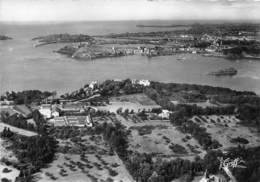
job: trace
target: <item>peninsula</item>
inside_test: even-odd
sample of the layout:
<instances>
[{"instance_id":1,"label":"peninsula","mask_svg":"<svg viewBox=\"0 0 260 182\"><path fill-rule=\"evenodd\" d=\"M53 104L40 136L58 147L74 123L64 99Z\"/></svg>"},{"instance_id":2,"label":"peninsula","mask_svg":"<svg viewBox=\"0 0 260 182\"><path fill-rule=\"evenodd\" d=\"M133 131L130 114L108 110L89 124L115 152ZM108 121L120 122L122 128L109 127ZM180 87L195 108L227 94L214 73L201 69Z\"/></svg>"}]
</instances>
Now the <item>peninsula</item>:
<instances>
[{"instance_id":1,"label":"peninsula","mask_svg":"<svg viewBox=\"0 0 260 182\"><path fill-rule=\"evenodd\" d=\"M45 36L36 37L31 40L35 40L39 41L39 44L36 44L35 47L41 46L49 44L60 43L74 43L87 42L91 43L89 42L93 41L93 38L87 35L77 34L73 35L69 34L65 33L67 34L53 34Z\"/></svg>"},{"instance_id":2,"label":"peninsula","mask_svg":"<svg viewBox=\"0 0 260 182\"><path fill-rule=\"evenodd\" d=\"M148 25L138 24L140 25L136 25L136 27L141 27L139 28L145 27L160 28L180 28L178 27L182 28L186 27L190 27L192 25Z\"/></svg>"}]
</instances>

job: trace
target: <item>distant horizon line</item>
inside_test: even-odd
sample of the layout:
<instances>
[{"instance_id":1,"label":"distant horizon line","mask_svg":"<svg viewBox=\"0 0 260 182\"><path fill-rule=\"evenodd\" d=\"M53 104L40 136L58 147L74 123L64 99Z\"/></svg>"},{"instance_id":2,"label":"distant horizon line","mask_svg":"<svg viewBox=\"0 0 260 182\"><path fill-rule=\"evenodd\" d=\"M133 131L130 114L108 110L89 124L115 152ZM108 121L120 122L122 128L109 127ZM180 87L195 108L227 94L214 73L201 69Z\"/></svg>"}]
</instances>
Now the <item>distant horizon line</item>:
<instances>
[{"instance_id":1,"label":"distant horizon line","mask_svg":"<svg viewBox=\"0 0 260 182\"><path fill-rule=\"evenodd\" d=\"M192 22L208 22L212 21L217 22L217 21L224 22L232 22L251 23L260 23L260 19L143 19L135 20L131 19L127 19L125 20L64 20L38 21L11 21L7 20L7 21L0 20L0 23L3 24L56 24L71 23L75 23L94 22L134 22L153 21L159 21L164 22L169 21Z\"/></svg>"}]
</instances>

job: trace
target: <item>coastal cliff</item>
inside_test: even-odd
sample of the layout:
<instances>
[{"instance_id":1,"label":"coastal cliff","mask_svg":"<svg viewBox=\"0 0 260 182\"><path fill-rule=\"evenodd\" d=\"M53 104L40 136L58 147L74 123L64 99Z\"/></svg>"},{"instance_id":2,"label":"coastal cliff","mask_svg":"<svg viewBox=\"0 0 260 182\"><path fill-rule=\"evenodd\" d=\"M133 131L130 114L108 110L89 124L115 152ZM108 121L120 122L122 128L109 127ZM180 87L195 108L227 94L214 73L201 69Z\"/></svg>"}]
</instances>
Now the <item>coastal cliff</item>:
<instances>
[{"instance_id":1,"label":"coastal cliff","mask_svg":"<svg viewBox=\"0 0 260 182\"><path fill-rule=\"evenodd\" d=\"M45 45L49 44L60 43L77 43L84 42L91 43L95 40L90 36L89 35L77 34L69 34L65 33L67 34L53 34L45 36L41 36L33 38L32 40L37 41L40 43L36 45L36 47Z\"/></svg>"}]
</instances>

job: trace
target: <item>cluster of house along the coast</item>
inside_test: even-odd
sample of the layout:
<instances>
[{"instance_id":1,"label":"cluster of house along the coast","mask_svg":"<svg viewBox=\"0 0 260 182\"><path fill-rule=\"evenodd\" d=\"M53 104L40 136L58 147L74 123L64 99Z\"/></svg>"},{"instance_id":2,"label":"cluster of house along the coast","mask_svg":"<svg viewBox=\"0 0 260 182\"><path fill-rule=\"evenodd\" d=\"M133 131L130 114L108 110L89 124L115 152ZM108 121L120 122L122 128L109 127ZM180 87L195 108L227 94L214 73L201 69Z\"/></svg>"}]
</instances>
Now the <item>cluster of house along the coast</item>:
<instances>
[{"instance_id":1,"label":"cluster of house along the coast","mask_svg":"<svg viewBox=\"0 0 260 182\"><path fill-rule=\"evenodd\" d=\"M256 37L257 37L258 25L248 24L233 24L229 25L225 24L215 25L206 24L200 25L190 25L190 29L166 31L129 33L111 34L99 36L92 36L81 34L55 34L39 37L32 39L38 41L35 47L57 43L68 43L65 46L55 52L66 55L72 58L86 60L90 60L102 58L116 57L134 55L138 55L152 57L158 56L173 55L181 53L187 53L200 54L206 56L211 56L231 58L237 59L241 58L260 59L260 44Z\"/></svg>"},{"instance_id":2,"label":"cluster of house along the coast","mask_svg":"<svg viewBox=\"0 0 260 182\"><path fill-rule=\"evenodd\" d=\"M160 56L172 55L176 54L185 53L201 54L205 56L210 56L225 57L233 54L232 51L234 45L229 45L222 42L247 42L254 40L253 38L246 36L231 36L221 37L205 34L201 36L196 38L192 35L180 34L182 35L177 35L173 38L162 39L158 40L147 40L143 42L132 42L131 40L127 40L127 42L122 42L118 40L112 42L105 40L96 40L95 46L91 45L88 43L82 43L78 44L68 45L60 49L56 52L67 55L73 58L78 59L83 59L87 60L110 57L116 57L134 55L138 55L151 57ZM243 57L248 58L258 58L245 54L244 53ZM121 44L129 44L131 45L124 46ZM111 46L108 44L113 44Z\"/></svg>"}]
</instances>

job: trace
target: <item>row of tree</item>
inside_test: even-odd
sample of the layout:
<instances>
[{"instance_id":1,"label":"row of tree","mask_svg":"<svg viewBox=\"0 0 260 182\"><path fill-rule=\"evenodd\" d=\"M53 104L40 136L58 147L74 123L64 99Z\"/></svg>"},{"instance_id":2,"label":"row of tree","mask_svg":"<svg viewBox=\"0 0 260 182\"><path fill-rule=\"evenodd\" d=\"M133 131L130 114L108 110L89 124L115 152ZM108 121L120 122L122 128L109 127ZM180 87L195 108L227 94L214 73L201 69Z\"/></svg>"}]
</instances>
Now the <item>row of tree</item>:
<instances>
[{"instance_id":1,"label":"row of tree","mask_svg":"<svg viewBox=\"0 0 260 182\"><path fill-rule=\"evenodd\" d=\"M47 124L45 120L38 110L34 110L32 114L32 118L35 124L29 122L22 116L18 114L16 114L9 116L10 115L6 112L1 112L1 121L12 126L32 131L35 131L40 134L46 134L48 125L47 127L46 123Z\"/></svg>"},{"instance_id":2,"label":"row of tree","mask_svg":"<svg viewBox=\"0 0 260 182\"><path fill-rule=\"evenodd\" d=\"M37 110L32 113L35 124L31 126L26 120L16 115L7 118L6 122L9 124L17 127L35 131L37 131L38 135L31 137L22 136L14 133L8 128L4 128L3 132L1 133L1 137L4 137L9 140L12 144L12 148L15 154L18 159L19 163L14 166L20 170L19 180L23 182L28 182L33 181L33 174L37 172L44 167L53 160L55 156L55 152L57 151L58 143L55 138L49 136L48 127L46 122L41 114Z\"/></svg>"},{"instance_id":3,"label":"row of tree","mask_svg":"<svg viewBox=\"0 0 260 182\"><path fill-rule=\"evenodd\" d=\"M13 126L24 129L32 131L36 131L36 128L34 124L30 123L22 116L18 114L16 114L9 116L9 114L5 112L1 112L1 121L12 126Z\"/></svg>"},{"instance_id":4,"label":"row of tree","mask_svg":"<svg viewBox=\"0 0 260 182\"><path fill-rule=\"evenodd\" d=\"M17 92L11 91L13 92L6 92L5 95L1 96L0 100L7 100L14 101L15 104L24 104L39 103L45 98L46 98L52 95L54 93L50 92L46 92L48 91L43 92L38 90L24 90L26 91Z\"/></svg>"}]
</instances>

